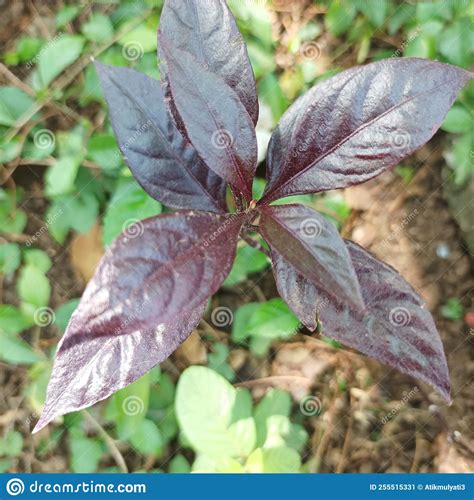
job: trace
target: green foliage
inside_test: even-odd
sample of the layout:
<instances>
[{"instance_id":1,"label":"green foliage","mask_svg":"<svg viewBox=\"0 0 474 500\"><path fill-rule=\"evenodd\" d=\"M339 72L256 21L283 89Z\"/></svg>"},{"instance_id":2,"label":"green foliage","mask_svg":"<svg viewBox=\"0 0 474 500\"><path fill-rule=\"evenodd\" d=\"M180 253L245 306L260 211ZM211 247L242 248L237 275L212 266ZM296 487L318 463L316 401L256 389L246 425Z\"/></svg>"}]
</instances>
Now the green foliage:
<instances>
[{"instance_id":1,"label":"green foliage","mask_svg":"<svg viewBox=\"0 0 474 500\"><path fill-rule=\"evenodd\" d=\"M453 320L453 321L462 319L464 314L464 307L460 301L456 298L449 298L445 304L441 308L441 313L443 317L449 320Z\"/></svg>"},{"instance_id":2,"label":"green foliage","mask_svg":"<svg viewBox=\"0 0 474 500\"><path fill-rule=\"evenodd\" d=\"M230 273L224 282L224 286L232 287L246 280L250 274L259 272L268 267L270 263L265 254L254 248L246 244L243 244L238 247L234 263Z\"/></svg>"},{"instance_id":3,"label":"green foliage","mask_svg":"<svg viewBox=\"0 0 474 500\"><path fill-rule=\"evenodd\" d=\"M4 243L0 245L0 275L10 275L16 271L20 264L21 258L21 254L20 249L18 244L12 243Z\"/></svg>"},{"instance_id":4,"label":"green foliage","mask_svg":"<svg viewBox=\"0 0 474 500\"><path fill-rule=\"evenodd\" d=\"M232 339L239 344L250 337L250 348L255 355L260 356L265 356L273 340L278 340L287 339L297 332L299 325L299 321L291 311L283 300L277 298L261 303L249 303L242 306L235 312L232 328Z\"/></svg>"},{"instance_id":5,"label":"green foliage","mask_svg":"<svg viewBox=\"0 0 474 500\"><path fill-rule=\"evenodd\" d=\"M191 367L184 371L179 380L176 398L176 410L179 423L187 444L196 452L197 456L192 469L197 472L298 472L301 464L299 452L307 440L307 435L301 427L291 423L289 418L291 407L289 396L281 391L271 391L254 410L249 392L242 389L236 389L217 373L205 367ZM274 412L280 412L279 424L272 423L271 418L276 416ZM294 439L287 439L292 433Z\"/></svg>"},{"instance_id":6,"label":"green foliage","mask_svg":"<svg viewBox=\"0 0 474 500\"><path fill-rule=\"evenodd\" d=\"M152 199L139 185L133 178L123 178L120 182L108 205L105 215L104 214L103 239L104 245L108 245L123 231L130 225L139 223L140 220L161 213L162 208L160 203Z\"/></svg>"}]
</instances>

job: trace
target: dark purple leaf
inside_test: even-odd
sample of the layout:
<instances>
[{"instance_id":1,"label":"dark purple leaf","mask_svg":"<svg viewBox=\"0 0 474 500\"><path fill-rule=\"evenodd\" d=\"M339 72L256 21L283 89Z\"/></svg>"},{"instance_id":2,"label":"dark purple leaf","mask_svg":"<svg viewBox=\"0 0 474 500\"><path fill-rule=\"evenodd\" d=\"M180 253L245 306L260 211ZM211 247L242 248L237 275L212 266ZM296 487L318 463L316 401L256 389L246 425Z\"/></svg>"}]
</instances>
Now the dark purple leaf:
<instances>
[{"instance_id":1,"label":"dark purple leaf","mask_svg":"<svg viewBox=\"0 0 474 500\"><path fill-rule=\"evenodd\" d=\"M161 34L160 39L161 49L166 56L169 83L173 101L186 129L187 136L209 168L243 193L247 200L251 201L251 187L256 168L257 154L256 136L252 121L237 95L223 80L199 64L192 55L175 47Z\"/></svg>"},{"instance_id":2,"label":"dark purple leaf","mask_svg":"<svg viewBox=\"0 0 474 500\"><path fill-rule=\"evenodd\" d=\"M262 202L268 202L286 196L341 188L366 181L394 166L429 140L440 126L458 92L472 76L469 72L450 65L421 59L391 58L345 71L317 85L293 104L282 118L270 141L268 156L268 183Z\"/></svg>"},{"instance_id":3,"label":"dark purple leaf","mask_svg":"<svg viewBox=\"0 0 474 500\"><path fill-rule=\"evenodd\" d=\"M347 249L336 228L319 213L304 205L287 205L261 207L260 231L270 247L272 255L280 256L298 269L309 281L337 299L349 303L356 308L365 309L358 281Z\"/></svg>"},{"instance_id":4,"label":"dark purple leaf","mask_svg":"<svg viewBox=\"0 0 474 500\"><path fill-rule=\"evenodd\" d=\"M222 213L226 211L225 196L226 183L207 167L199 157L196 151L182 136L174 125L167 111L160 82L131 69L114 67L96 63L97 68L108 104L112 124L121 150L132 172L140 184L152 197L172 208L189 208Z\"/></svg>"},{"instance_id":5,"label":"dark purple leaf","mask_svg":"<svg viewBox=\"0 0 474 500\"><path fill-rule=\"evenodd\" d=\"M415 377L428 383L440 392L446 399L450 400L450 387L448 370L442 344L430 312L426 310L422 300L413 289L395 269L380 261L355 243L345 241L358 277L367 309L366 313L352 309L348 304L336 301L322 290L311 283L294 267L278 255L273 255L274 274L280 294L299 318L310 330L314 330L316 325L311 315L317 308L322 325L323 334L359 351L400 371Z\"/></svg>"},{"instance_id":6,"label":"dark purple leaf","mask_svg":"<svg viewBox=\"0 0 474 500\"><path fill-rule=\"evenodd\" d=\"M167 358L188 335L198 322L207 300L219 287L229 272L235 256L237 238L246 215L221 215L189 211L150 218L129 227L108 249L86 289L79 305L72 317L59 347L49 387L45 409L36 429L42 428L57 416L89 406L136 380L155 365Z\"/></svg>"},{"instance_id":7,"label":"dark purple leaf","mask_svg":"<svg viewBox=\"0 0 474 500\"><path fill-rule=\"evenodd\" d=\"M224 80L237 94L255 125L258 118L258 102L254 77L244 42L233 17L224 0L208 0L203 4L194 0L173 0L165 2L161 16L159 30L171 41L173 45L192 54L201 65ZM167 84L166 66L162 66L162 79ZM159 58L166 60L159 47Z\"/></svg>"}]
</instances>

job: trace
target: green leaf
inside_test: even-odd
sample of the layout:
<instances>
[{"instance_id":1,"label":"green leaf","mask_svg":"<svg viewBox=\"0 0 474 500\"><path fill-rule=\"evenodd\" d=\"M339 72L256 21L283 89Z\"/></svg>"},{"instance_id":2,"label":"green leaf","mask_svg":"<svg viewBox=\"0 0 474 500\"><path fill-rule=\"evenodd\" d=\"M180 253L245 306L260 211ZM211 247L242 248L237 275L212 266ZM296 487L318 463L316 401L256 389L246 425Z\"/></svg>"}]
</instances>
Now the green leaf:
<instances>
[{"instance_id":1,"label":"green leaf","mask_svg":"<svg viewBox=\"0 0 474 500\"><path fill-rule=\"evenodd\" d=\"M25 318L20 310L13 306L8 304L0 304L0 335L14 335L21 332L33 324Z\"/></svg>"},{"instance_id":2,"label":"green leaf","mask_svg":"<svg viewBox=\"0 0 474 500\"><path fill-rule=\"evenodd\" d=\"M8 275L14 273L20 264L21 258L21 253L18 245L14 243L4 243L0 245L0 275Z\"/></svg>"},{"instance_id":3,"label":"green leaf","mask_svg":"<svg viewBox=\"0 0 474 500\"><path fill-rule=\"evenodd\" d=\"M134 430L129 439L130 443L141 453L147 455L161 455L163 444L163 439L160 431L154 422L144 419Z\"/></svg>"},{"instance_id":4,"label":"green leaf","mask_svg":"<svg viewBox=\"0 0 474 500\"><path fill-rule=\"evenodd\" d=\"M91 17L82 27L82 32L87 39L96 42L104 42L112 38L113 34L113 26L108 16L100 13L94 13Z\"/></svg>"},{"instance_id":5,"label":"green leaf","mask_svg":"<svg viewBox=\"0 0 474 500\"><path fill-rule=\"evenodd\" d=\"M69 6L65 6L59 10L56 15L56 25L59 29L63 27L74 19L78 15L81 10L79 6L67 5Z\"/></svg>"},{"instance_id":6,"label":"green leaf","mask_svg":"<svg viewBox=\"0 0 474 500\"><path fill-rule=\"evenodd\" d=\"M43 49L38 56L37 79L35 82L35 88L38 90L45 88L61 73L70 65L76 61L80 57L84 43L83 37L74 35L63 34L50 41Z\"/></svg>"},{"instance_id":7,"label":"green leaf","mask_svg":"<svg viewBox=\"0 0 474 500\"><path fill-rule=\"evenodd\" d=\"M388 22L388 33L393 36L400 28L414 17L416 9L415 5L413 5L406 3L397 6L395 11L390 16Z\"/></svg>"},{"instance_id":8,"label":"green leaf","mask_svg":"<svg viewBox=\"0 0 474 500\"><path fill-rule=\"evenodd\" d=\"M247 472L254 473L295 473L299 472L301 465L300 455L293 449L286 447L285 447L263 449L259 448L254 451L248 459L245 466Z\"/></svg>"},{"instance_id":9,"label":"green leaf","mask_svg":"<svg viewBox=\"0 0 474 500\"><path fill-rule=\"evenodd\" d=\"M40 39L27 36L23 36L18 40L16 48L19 59L21 62L26 63L30 62L37 55L41 48L44 42Z\"/></svg>"},{"instance_id":10,"label":"green leaf","mask_svg":"<svg viewBox=\"0 0 474 500\"><path fill-rule=\"evenodd\" d=\"M441 308L441 314L444 318L455 321L463 319L464 311L464 307L460 301L456 298L449 298L445 304Z\"/></svg>"},{"instance_id":11,"label":"green leaf","mask_svg":"<svg viewBox=\"0 0 474 500\"><path fill-rule=\"evenodd\" d=\"M458 133L467 132L472 129L473 121L469 112L465 107L459 104L455 104L450 110L447 115L445 119L441 128L447 132L454 133Z\"/></svg>"},{"instance_id":12,"label":"green leaf","mask_svg":"<svg viewBox=\"0 0 474 500\"><path fill-rule=\"evenodd\" d=\"M23 447L23 437L21 433L12 430L6 434L7 435L0 440L0 454L4 456L9 456L13 457L18 456L21 454Z\"/></svg>"},{"instance_id":13,"label":"green leaf","mask_svg":"<svg viewBox=\"0 0 474 500\"><path fill-rule=\"evenodd\" d=\"M96 163L106 171L113 171L119 169L122 163L121 154L114 136L110 134L101 133L103 134L96 133L92 135L88 143L87 150L88 148L88 158Z\"/></svg>"},{"instance_id":14,"label":"green leaf","mask_svg":"<svg viewBox=\"0 0 474 500\"><path fill-rule=\"evenodd\" d=\"M266 337L264 338L275 339L289 338L297 331L299 324L298 320L283 300L276 298L263 303L259 303L249 320L247 327L248 333L251 336Z\"/></svg>"},{"instance_id":15,"label":"green leaf","mask_svg":"<svg viewBox=\"0 0 474 500\"><path fill-rule=\"evenodd\" d=\"M21 269L17 284L17 291L21 300L38 308L45 306L49 303L51 289L49 281L43 272L35 266L27 265Z\"/></svg>"},{"instance_id":16,"label":"green leaf","mask_svg":"<svg viewBox=\"0 0 474 500\"><path fill-rule=\"evenodd\" d=\"M103 451L101 443L96 439L90 439L72 432L69 439L71 467L71 471L75 473L92 473L96 472L100 460L102 456Z\"/></svg>"},{"instance_id":17,"label":"green leaf","mask_svg":"<svg viewBox=\"0 0 474 500\"><path fill-rule=\"evenodd\" d=\"M356 0L354 3L359 12L361 12L364 14L374 27L378 28L382 26L386 18L388 4L387 0L378 0L375 2L364 0Z\"/></svg>"},{"instance_id":18,"label":"green leaf","mask_svg":"<svg viewBox=\"0 0 474 500\"><path fill-rule=\"evenodd\" d=\"M234 319L232 325L232 332L231 337L234 342L239 343L246 339L249 335L248 330L248 326L250 319L254 313L259 307L259 303L248 303L238 308L234 315Z\"/></svg>"},{"instance_id":19,"label":"green leaf","mask_svg":"<svg viewBox=\"0 0 474 500\"><path fill-rule=\"evenodd\" d=\"M326 14L325 21L327 27L334 36L339 36L346 32L352 25L356 12L355 6L351 3L338 1L332 1Z\"/></svg>"},{"instance_id":20,"label":"green leaf","mask_svg":"<svg viewBox=\"0 0 474 500\"><path fill-rule=\"evenodd\" d=\"M35 363L41 360L40 356L34 352L28 344L19 338L7 336L2 334L0 337L0 359L11 364L28 364Z\"/></svg>"},{"instance_id":21,"label":"green leaf","mask_svg":"<svg viewBox=\"0 0 474 500\"><path fill-rule=\"evenodd\" d=\"M77 307L81 299L72 299L58 307L55 312L55 324L60 331L64 333L66 329L70 319L73 313Z\"/></svg>"},{"instance_id":22,"label":"green leaf","mask_svg":"<svg viewBox=\"0 0 474 500\"><path fill-rule=\"evenodd\" d=\"M161 213L161 204L149 196L139 185L134 179L122 179L122 180L110 201L103 219L103 239L104 245L108 245L122 232L130 225L139 223L140 220Z\"/></svg>"},{"instance_id":23,"label":"green leaf","mask_svg":"<svg viewBox=\"0 0 474 500\"><path fill-rule=\"evenodd\" d=\"M16 87L11 87L5 86L0 88L0 125L11 126L25 113L29 110L34 103L34 99Z\"/></svg>"},{"instance_id":24,"label":"green leaf","mask_svg":"<svg viewBox=\"0 0 474 500\"><path fill-rule=\"evenodd\" d=\"M308 438L308 435L302 426L292 424L287 416L279 415L272 415L267 418L266 425L267 429L266 438L262 448L274 448L283 446L287 446L294 449L299 452L304 446Z\"/></svg>"},{"instance_id":25,"label":"green leaf","mask_svg":"<svg viewBox=\"0 0 474 500\"><path fill-rule=\"evenodd\" d=\"M270 265L269 261L265 254L256 249L246 244L243 246L239 246L237 250L236 257L230 273L222 285L231 287L244 281L247 279L249 274L255 273L261 271Z\"/></svg>"},{"instance_id":26,"label":"green leaf","mask_svg":"<svg viewBox=\"0 0 474 500\"><path fill-rule=\"evenodd\" d=\"M135 54L143 54L145 52L149 52L156 51L157 45L156 30L144 24L140 24L139 26L133 29L123 36L118 42L120 45L124 46L124 51L127 52L127 47L131 52L132 48L138 52L133 52L133 56L132 60L135 60Z\"/></svg>"},{"instance_id":27,"label":"green leaf","mask_svg":"<svg viewBox=\"0 0 474 500\"><path fill-rule=\"evenodd\" d=\"M187 473L191 472L191 467L189 463L183 455L179 454L175 456L174 456L170 462L169 464L169 468L168 472L171 473Z\"/></svg>"},{"instance_id":28,"label":"green leaf","mask_svg":"<svg viewBox=\"0 0 474 500\"><path fill-rule=\"evenodd\" d=\"M236 457L244 456L253 445L255 438L255 423L251 417L233 421L233 416L237 410L233 409L237 401L241 402L236 395L236 390L220 375L208 368L195 366L185 370L181 376L178 383L175 406L178 421L186 439L197 453L201 453L212 458Z\"/></svg>"},{"instance_id":29,"label":"green leaf","mask_svg":"<svg viewBox=\"0 0 474 500\"><path fill-rule=\"evenodd\" d=\"M150 395L150 405L154 408L159 409L163 409L167 408L174 403L175 397L175 386L170 376L166 373L162 373L158 382L157 385L152 388Z\"/></svg>"},{"instance_id":30,"label":"green leaf","mask_svg":"<svg viewBox=\"0 0 474 500\"><path fill-rule=\"evenodd\" d=\"M115 407L115 422L118 434L121 439L127 439L131 437L139 426L140 427L145 419L149 405L150 383L148 373L132 384L122 389L114 394L111 399Z\"/></svg>"},{"instance_id":31,"label":"green leaf","mask_svg":"<svg viewBox=\"0 0 474 500\"><path fill-rule=\"evenodd\" d=\"M263 446L267 437L267 421L271 416L278 415L286 417L289 417L291 409L291 397L287 392L277 389L271 389L259 403L255 409L254 416L257 429L257 446L259 447Z\"/></svg>"},{"instance_id":32,"label":"green leaf","mask_svg":"<svg viewBox=\"0 0 474 500\"><path fill-rule=\"evenodd\" d=\"M226 345L219 343L215 343L213 346L213 352L208 354L208 366L215 371L225 377L228 381L232 382L235 378L235 373L234 371L227 362L227 359L229 355L229 349Z\"/></svg>"},{"instance_id":33,"label":"green leaf","mask_svg":"<svg viewBox=\"0 0 474 500\"><path fill-rule=\"evenodd\" d=\"M474 45L474 33L472 29L472 22L467 19L462 19L461 21L443 30L438 40L438 51L451 63L463 67L467 67L472 61L472 48Z\"/></svg>"},{"instance_id":34,"label":"green leaf","mask_svg":"<svg viewBox=\"0 0 474 500\"><path fill-rule=\"evenodd\" d=\"M50 269L52 265L51 259L45 251L38 249L26 249L24 252L24 260L26 264L30 265L35 267L44 273L47 273Z\"/></svg>"},{"instance_id":35,"label":"green leaf","mask_svg":"<svg viewBox=\"0 0 474 500\"><path fill-rule=\"evenodd\" d=\"M45 189L47 196L52 197L70 193L74 191L74 187L75 181L79 167L79 164L76 158L70 157L62 157L55 164L49 167L45 175L46 189Z\"/></svg>"},{"instance_id":36,"label":"green leaf","mask_svg":"<svg viewBox=\"0 0 474 500\"><path fill-rule=\"evenodd\" d=\"M277 123L283 114L289 106L289 102L282 90L278 80L273 73L268 73L258 81L258 93L262 99L270 108L275 123Z\"/></svg>"},{"instance_id":37,"label":"green leaf","mask_svg":"<svg viewBox=\"0 0 474 500\"><path fill-rule=\"evenodd\" d=\"M18 207L21 201L21 189L10 191L0 189L0 225L1 231L7 233L20 234L26 226L27 218L26 213Z\"/></svg>"},{"instance_id":38,"label":"green leaf","mask_svg":"<svg viewBox=\"0 0 474 500\"><path fill-rule=\"evenodd\" d=\"M471 131L462 135L453 142L452 150L445 151L444 156L449 166L454 170L455 178L455 184L462 185L466 182L474 172L474 164L472 155L472 151L474 151L474 135Z\"/></svg>"}]
</instances>

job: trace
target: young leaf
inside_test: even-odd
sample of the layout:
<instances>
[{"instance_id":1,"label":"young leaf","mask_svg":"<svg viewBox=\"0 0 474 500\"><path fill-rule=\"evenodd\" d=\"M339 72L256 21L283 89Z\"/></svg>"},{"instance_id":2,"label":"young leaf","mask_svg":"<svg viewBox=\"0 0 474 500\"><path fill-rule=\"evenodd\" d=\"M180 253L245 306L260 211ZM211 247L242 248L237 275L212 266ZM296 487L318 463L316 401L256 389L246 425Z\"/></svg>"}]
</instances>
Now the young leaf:
<instances>
[{"instance_id":1,"label":"young leaf","mask_svg":"<svg viewBox=\"0 0 474 500\"><path fill-rule=\"evenodd\" d=\"M266 203L290 195L341 188L367 181L393 166L420 147L432 137L441 124L459 91L471 77L470 73L450 65L421 59L391 58L361 67L349 69L316 86L292 105L282 118L270 141L268 156L268 183L262 202Z\"/></svg>"},{"instance_id":2,"label":"young leaf","mask_svg":"<svg viewBox=\"0 0 474 500\"><path fill-rule=\"evenodd\" d=\"M48 390L46 406L35 430L39 430L57 416L89 406L131 383L169 356L187 337L199 321L209 296L217 290L230 270L235 254L236 241L245 215L220 216L208 213L183 212L150 218L138 223L133 231L125 231L107 250L72 317L67 330L59 346Z\"/></svg>"},{"instance_id":3,"label":"young leaf","mask_svg":"<svg viewBox=\"0 0 474 500\"><path fill-rule=\"evenodd\" d=\"M336 299L346 302L359 309L365 309L358 281L348 252L335 227L316 211L302 205L295 205L268 206L260 208L261 215L260 226L261 233L270 246L272 255L281 256L289 263L297 268L311 283L324 290ZM282 274L275 277L283 278Z\"/></svg>"},{"instance_id":4,"label":"young leaf","mask_svg":"<svg viewBox=\"0 0 474 500\"><path fill-rule=\"evenodd\" d=\"M249 202L251 199L251 187L257 163L257 145L254 125L238 96L222 79L203 67L192 55L173 46L161 32L159 43L166 60L170 89L176 109L184 123L187 136L209 168L222 178L240 190Z\"/></svg>"},{"instance_id":5,"label":"young leaf","mask_svg":"<svg viewBox=\"0 0 474 500\"><path fill-rule=\"evenodd\" d=\"M423 301L408 283L398 273L395 269L380 261L355 243L345 241L360 283L367 310L366 314L352 309L348 305L337 301L311 283L292 266L286 263L285 276L293 274L292 282L296 283L295 296L289 294L289 289L285 289L285 300L305 324L310 328L315 325L300 312L306 307L311 310L314 306L315 297L319 300L319 312L324 335L334 339L402 372L418 378L430 384L449 400L450 387L448 370L442 344L431 315L424 307Z\"/></svg>"},{"instance_id":6,"label":"young leaf","mask_svg":"<svg viewBox=\"0 0 474 500\"><path fill-rule=\"evenodd\" d=\"M192 0L182 0L180 1L166 1L161 15L159 30L179 49L189 52L204 67L224 80L226 84L236 92L255 125L258 119L258 102L254 77L244 42L233 17L224 0L208 0L205 5L200 5ZM163 82L167 85L166 69L164 65ZM159 49L159 55L166 60L166 54Z\"/></svg>"},{"instance_id":7,"label":"young leaf","mask_svg":"<svg viewBox=\"0 0 474 500\"><path fill-rule=\"evenodd\" d=\"M154 198L170 207L177 208L190 208L220 213L225 211L225 183L204 164L193 147L185 140L174 125L166 108L160 82L128 68L120 68L96 63L97 68L108 105L111 119L120 148L133 174L144 189Z\"/></svg>"}]
</instances>

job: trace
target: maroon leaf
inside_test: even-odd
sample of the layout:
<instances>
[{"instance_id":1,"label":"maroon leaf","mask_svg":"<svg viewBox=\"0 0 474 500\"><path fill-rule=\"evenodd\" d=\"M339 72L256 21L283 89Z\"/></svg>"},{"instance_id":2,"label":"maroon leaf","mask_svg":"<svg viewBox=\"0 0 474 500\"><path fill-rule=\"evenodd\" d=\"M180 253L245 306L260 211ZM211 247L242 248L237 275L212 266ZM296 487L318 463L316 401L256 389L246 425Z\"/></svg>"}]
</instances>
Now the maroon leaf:
<instances>
[{"instance_id":1,"label":"maroon leaf","mask_svg":"<svg viewBox=\"0 0 474 500\"><path fill-rule=\"evenodd\" d=\"M170 89L177 110L184 123L187 136L209 168L243 193L247 200L251 201L251 187L256 168L257 154L256 136L252 121L236 93L220 78L207 70L188 53L171 45L164 35L160 34L161 49L166 57Z\"/></svg>"},{"instance_id":2,"label":"maroon leaf","mask_svg":"<svg viewBox=\"0 0 474 500\"><path fill-rule=\"evenodd\" d=\"M421 59L392 58L345 71L317 85L292 105L282 118L270 141L268 156L268 184L261 203L265 203L290 195L337 189L367 181L393 166L417 149L432 137L441 124L459 91L472 76L469 72L450 65Z\"/></svg>"},{"instance_id":3,"label":"maroon leaf","mask_svg":"<svg viewBox=\"0 0 474 500\"><path fill-rule=\"evenodd\" d=\"M246 215L221 215L188 211L146 219L125 232L111 245L102 259L93 278L86 288L80 303L72 317L59 347L49 387L45 409L36 429L40 429L57 416L89 406L136 380L155 365L167 358L189 334L199 320L207 299L218 289L230 270L235 255L237 238Z\"/></svg>"},{"instance_id":4,"label":"maroon leaf","mask_svg":"<svg viewBox=\"0 0 474 500\"><path fill-rule=\"evenodd\" d=\"M159 30L177 47L190 53L204 67L224 80L237 94L255 125L258 118L258 102L254 77L244 42L233 17L224 0L208 0L202 5L193 0L174 0L165 2L161 15ZM164 70L161 77L167 85L166 66L162 66ZM159 54L161 59L167 59L159 47Z\"/></svg>"},{"instance_id":5,"label":"maroon leaf","mask_svg":"<svg viewBox=\"0 0 474 500\"><path fill-rule=\"evenodd\" d=\"M108 104L112 124L121 150L132 172L140 184L152 197L172 208L190 208L222 213L226 211L225 196L226 183L206 167L196 151L182 136L174 125L167 111L161 86L159 82L131 69L114 67L96 63L97 68Z\"/></svg>"},{"instance_id":6,"label":"maroon leaf","mask_svg":"<svg viewBox=\"0 0 474 500\"><path fill-rule=\"evenodd\" d=\"M378 360L396 369L426 382L439 391L446 399L450 401L450 387L448 370L442 344L430 312L426 310L421 298L396 270L382 262L353 242L346 241L360 284L367 309L366 313L352 309L348 304L336 301L322 290L314 286L294 267L279 256L272 255L276 283L281 296L300 319L310 330L314 330L316 325L311 313L317 310L321 321L323 334Z\"/></svg>"},{"instance_id":7,"label":"maroon leaf","mask_svg":"<svg viewBox=\"0 0 474 500\"><path fill-rule=\"evenodd\" d=\"M337 299L350 303L353 307L364 309L364 304L356 275L347 249L336 228L319 213L304 205L289 205L261 207L260 231L270 247L272 255L280 256L298 269L309 281Z\"/></svg>"}]
</instances>

